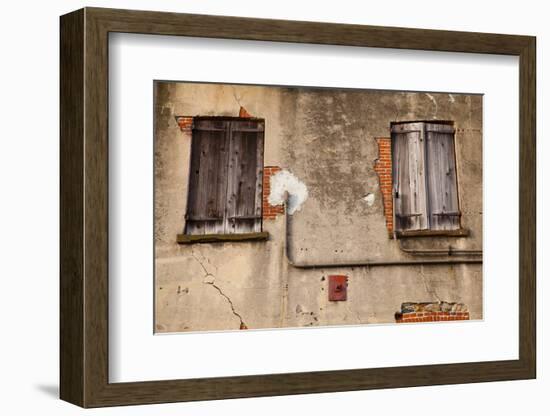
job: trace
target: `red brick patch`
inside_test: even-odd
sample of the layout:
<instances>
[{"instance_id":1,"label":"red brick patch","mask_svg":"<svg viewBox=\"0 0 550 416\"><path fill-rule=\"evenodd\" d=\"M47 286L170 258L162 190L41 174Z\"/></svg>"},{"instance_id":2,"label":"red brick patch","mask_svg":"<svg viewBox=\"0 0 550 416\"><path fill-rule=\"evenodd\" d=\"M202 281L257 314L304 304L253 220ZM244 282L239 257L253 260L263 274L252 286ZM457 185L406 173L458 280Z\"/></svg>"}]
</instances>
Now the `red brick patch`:
<instances>
[{"instance_id":1,"label":"red brick patch","mask_svg":"<svg viewBox=\"0 0 550 416\"><path fill-rule=\"evenodd\" d=\"M393 233L393 206L392 183L392 165L391 142L391 138L375 138L378 146L378 158L375 163L374 169L379 178L379 185L383 200L384 214L386 220L386 224L390 239Z\"/></svg>"},{"instance_id":2,"label":"red brick patch","mask_svg":"<svg viewBox=\"0 0 550 416\"><path fill-rule=\"evenodd\" d=\"M270 184L271 176L282 170L281 168L276 166L264 166L263 177L263 196L262 200L263 204L262 210L263 220L272 220L276 218L276 216L284 213L284 205L277 205L273 206L269 204L268 200L271 189L271 182Z\"/></svg>"},{"instance_id":3,"label":"red brick patch","mask_svg":"<svg viewBox=\"0 0 550 416\"><path fill-rule=\"evenodd\" d=\"M176 120L179 127L181 131L187 132L192 130L193 122L193 117L191 116L176 116Z\"/></svg>"},{"instance_id":4,"label":"red brick patch","mask_svg":"<svg viewBox=\"0 0 550 416\"><path fill-rule=\"evenodd\" d=\"M241 106L239 112L239 117L242 118L251 118L252 116L245 108Z\"/></svg>"},{"instance_id":5,"label":"red brick patch","mask_svg":"<svg viewBox=\"0 0 550 416\"><path fill-rule=\"evenodd\" d=\"M429 322L442 321L470 320L469 312L445 312L439 311L437 312L421 312L399 313L395 313L395 319L397 323Z\"/></svg>"}]
</instances>

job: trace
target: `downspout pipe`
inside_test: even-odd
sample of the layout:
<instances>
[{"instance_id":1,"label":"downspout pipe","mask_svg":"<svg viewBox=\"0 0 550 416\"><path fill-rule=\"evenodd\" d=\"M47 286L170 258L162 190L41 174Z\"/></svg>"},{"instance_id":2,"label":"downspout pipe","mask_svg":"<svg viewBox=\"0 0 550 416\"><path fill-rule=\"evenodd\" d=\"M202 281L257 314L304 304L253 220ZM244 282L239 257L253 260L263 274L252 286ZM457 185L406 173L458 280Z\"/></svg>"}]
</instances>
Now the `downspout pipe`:
<instances>
[{"instance_id":1,"label":"downspout pipe","mask_svg":"<svg viewBox=\"0 0 550 416\"><path fill-rule=\"evenodd\" d=\"M285 234L284 243L284 250L288 263L293 267L301 269L315 269L357 267L401 266L413 265L438 264L466 264L470 263L477 264L482 264L482 257L470 258L422 259L400 260L373 260L367 259L358 261L332 262L328 263L320 262L299 262L294 260L290 247L292 222L291 215L288 214L288 195L285 195L284 207L285 225L284 230Z\"/></svg>"}]
</instances>

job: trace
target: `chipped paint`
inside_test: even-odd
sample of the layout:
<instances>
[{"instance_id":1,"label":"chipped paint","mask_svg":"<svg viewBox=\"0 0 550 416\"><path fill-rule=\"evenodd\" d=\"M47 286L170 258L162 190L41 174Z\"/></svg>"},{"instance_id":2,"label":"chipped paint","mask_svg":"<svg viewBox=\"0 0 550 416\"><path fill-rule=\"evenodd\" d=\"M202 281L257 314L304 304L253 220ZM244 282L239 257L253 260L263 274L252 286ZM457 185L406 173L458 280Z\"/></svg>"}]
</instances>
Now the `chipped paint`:
<instances>
[{"instance_id":1,"label":"chipped paint","mask_svg":"<svg viewBox=\"0 0 550 416\"><path fill-rule=\"evenodd\" d=\"M269 204L273 206L283 204L285 201L285 193L288 193L287 209L289 215L293 215L297 211L301 210L302 206L308 197L308 190L305 184L298 179L297 177L287 170L282 170L270 177L270 194L268 198Z\"/></svg>"}]
</instances>

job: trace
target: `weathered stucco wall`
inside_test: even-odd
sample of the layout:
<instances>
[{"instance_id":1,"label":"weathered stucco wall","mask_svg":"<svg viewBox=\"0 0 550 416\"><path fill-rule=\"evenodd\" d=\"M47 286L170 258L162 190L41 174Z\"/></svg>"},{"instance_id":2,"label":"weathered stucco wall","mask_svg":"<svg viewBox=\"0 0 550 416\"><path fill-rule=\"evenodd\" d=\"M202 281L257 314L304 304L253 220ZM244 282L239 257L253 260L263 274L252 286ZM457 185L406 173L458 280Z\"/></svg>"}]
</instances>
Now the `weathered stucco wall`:
<instances>
[{"instance_id":1,"label":"weathered stucco wall","mask_svg":"<svg viewBox=\"0 0 550 416\"><path fill-rule=\"evenodd\" d=\"M343 263L388 260L395 261L428 259L401 252L398 241L388 236L378 176L374 169L378 154L377 137L390 137L390 123L396 121L431 120L454 120L457 131L455 135L458 185L463 228L470 230L470 236L408 239L402 243L408 247L482 249L482 96L474 95L292 88L182 83L155 83L155 241L156 331L166 332L377 323L391 323L402 302L460 302L467 305L472 319L482 318L482 264L423 265L299 269L289 264L285 255L286 215L263 221L263 229L271 234L268 241L178 245L175 237L184 231L191 138L191 131L180 131L175 116L237 116L242 105L254 117L266 119L264 166L278 166L292 173L306 186L308 196L301 208L290 216L288 232L290 257L297 263ZM327 277L332 274L343 274L349 276L348 301L328 302Z\"/></svg>"}]
</instances>

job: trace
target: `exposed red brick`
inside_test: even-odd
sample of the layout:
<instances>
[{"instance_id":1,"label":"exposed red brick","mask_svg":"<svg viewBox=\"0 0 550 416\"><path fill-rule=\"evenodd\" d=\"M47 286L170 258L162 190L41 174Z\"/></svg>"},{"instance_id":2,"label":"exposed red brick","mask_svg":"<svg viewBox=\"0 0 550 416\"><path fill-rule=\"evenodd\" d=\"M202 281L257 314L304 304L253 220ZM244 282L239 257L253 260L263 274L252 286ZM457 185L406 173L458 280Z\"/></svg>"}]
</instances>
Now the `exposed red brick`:
<instances>
[{"instance_id":1,"label":"exposed red brick","mask_svg":"<svg viewBox=\"0 0 550 416\"><path fill-rule=\"evenodd\" d=\"M176 116L176 120L179 127L181 131L191 131L193 126L193 117L191 116Z\"/></svg>"},{"instance_id":2,"label":"exposed red brick","mask_svg":"<svg viewBox=\"0 0 550 416\"><path fill-rule=\"evenodd\" d=\"M466 305L462 303L441 301L439 302L406 302L402 303L400 311L395 314L396 323L423 322L445 321L464 320L469 320L470 316Z\"/></svg>"},{"instance_id":3,"label":"exposed red brick","mask_svg":"<svg viewBox=\"0 0 550 416\"><path fill-rule=\"evenodd\" d=\"M379 185L383 200L384 214L389 237L392 238L393 234L393 206L392 183L392 166L391 143L391 138L375 138L378 146L378 158L375 163L374 169L379 178Z\"/></svg>"},{"instance_id":4,"label":"exposed red brick","mask_svg":"<svg viewBox=\"0 0 550 416\"><path fill-rule=\"evenodd\" d=\"M273 220L279 215L284 213L284 205L277 205L273 206L269 204L268 199L271 190L270 185L271 176L275 174L281 170L281 168L276 166L264 166L263 175L263 182L262 215L264 220Z\"/></svg>"},{"instance_id":5,"label":"exposed red brick","mask_svg":"<svg viewBox=\"0 0 550 416\"><path fill-rule=\"evenodd\" d=\"M448 321L465 320L469 320L470 318L469 312L440 312L409 313L395 313L395 319L397 323L412 323L425 322Z\"/></svg>"},{"instance_id":6,"label":"exposed red brick","mask_svg":"<svg viewBox=\"0 0 550 416\"><path fill-rule=\"evenodd\" d=\"M244 118L251 118L252 116L252 115L248 113L248 112L245 108L241 106L239 112L239 117Z\"/></svg>"}]
</instances>

